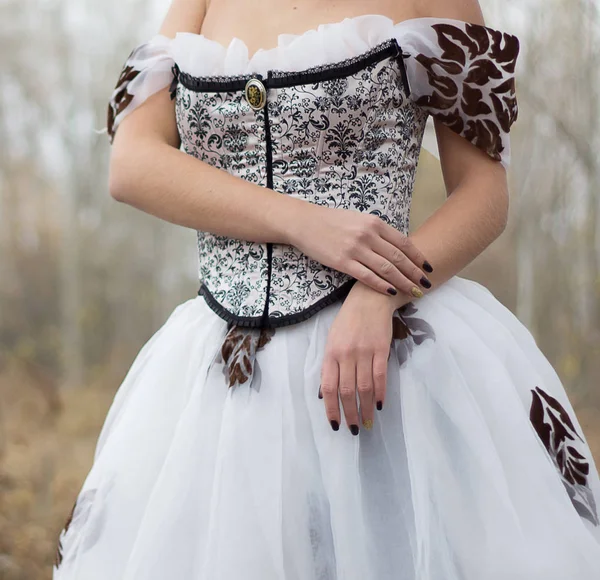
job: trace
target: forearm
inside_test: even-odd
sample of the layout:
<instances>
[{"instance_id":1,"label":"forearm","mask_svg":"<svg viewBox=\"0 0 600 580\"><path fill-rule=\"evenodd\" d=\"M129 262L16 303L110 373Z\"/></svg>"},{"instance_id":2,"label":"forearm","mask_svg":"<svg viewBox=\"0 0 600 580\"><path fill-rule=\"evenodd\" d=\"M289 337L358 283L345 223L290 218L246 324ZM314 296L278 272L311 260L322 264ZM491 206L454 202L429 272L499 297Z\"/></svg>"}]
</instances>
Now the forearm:
<instances>
[{"instance_id":1,"label":"forearm","mask_svg":"<svg viewBox=\"0 0 600 580\"><path fill-rule=\"evenodd\" d=\"M464 183L455 189L442 206L436 211L416 230L410 236L415 245L420 249L433 266L434 270L428 276L433 286L429 289L421 289L424 294L430 292L461 271L500 235L504 230L508 213L508 193L505 181L474 180L470 183ZM398 295L389 299L397 307L415 299Z\"/></svg>"},{"instance_id":2,"label":"forearm","mask_svg":"<svg viewBox=\"0 0 600 580\"><path fill-rule=\"evenodd\" d=\"M169 222L194 229L234 238L257 242L289 243L287 238L288 224L301 211L306 211L306 202L293 198L233 176L221 169L212 166L168 144L152 139L137 138L115 150L111 159L109 186L111 195L118 200Z\"/></svg>"}]
</instances>

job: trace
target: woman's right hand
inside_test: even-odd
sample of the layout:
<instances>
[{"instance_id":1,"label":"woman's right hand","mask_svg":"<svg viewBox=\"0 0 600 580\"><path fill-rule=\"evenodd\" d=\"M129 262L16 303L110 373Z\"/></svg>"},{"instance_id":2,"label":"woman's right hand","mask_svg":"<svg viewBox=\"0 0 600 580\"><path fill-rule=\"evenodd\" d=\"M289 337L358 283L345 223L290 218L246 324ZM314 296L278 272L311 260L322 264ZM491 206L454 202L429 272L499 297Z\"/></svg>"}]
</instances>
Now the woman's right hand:
<instances>
[{"instance_id":1,"label":"woman's right hand","mask_svg":"<svg viewBox=\"0 0 600 580\"><path fill-rule=\"evenodd\" d=\"M394 288L411 297L421 298L423 294L419 287L430 288L431 284L424 272L432 272L432 267L408 237L375 215L353 210L329 208L310 203L305 206L298 212L288 233L291 244L307 255L321 263L351 276L377 291L386 294L395 294Z\"/></svg>"}]
</instances>

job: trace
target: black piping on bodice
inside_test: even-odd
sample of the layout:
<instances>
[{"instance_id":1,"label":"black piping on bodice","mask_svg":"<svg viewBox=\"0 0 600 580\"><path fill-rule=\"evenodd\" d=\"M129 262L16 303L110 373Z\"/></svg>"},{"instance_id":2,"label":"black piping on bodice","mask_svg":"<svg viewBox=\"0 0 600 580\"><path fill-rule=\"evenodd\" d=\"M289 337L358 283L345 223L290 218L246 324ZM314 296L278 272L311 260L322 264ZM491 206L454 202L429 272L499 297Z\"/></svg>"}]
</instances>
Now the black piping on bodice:
<instances>
[{"instance_id":1,"label":"black piping on bodice","mask_svg":"<svg viewBox=\"0 0 600 580\"><path fill-rule=\"evenodd\" d=\"M198 77L173 67L172 98L177 99L177 121L183 147L186 152L242 178L285 194L323 205L372 213L406 232L413 183L426 117L408 98L410 90L401 48L394 38L357 57L297 72L268 71L266 76L258 74ZM275 328L301 322L325 307L346 297L356 279L318 263L291 246L271 243L261 244L198 232L200 281L199 293L220 317L241 327Z\"/></svg>"}]
</instances>

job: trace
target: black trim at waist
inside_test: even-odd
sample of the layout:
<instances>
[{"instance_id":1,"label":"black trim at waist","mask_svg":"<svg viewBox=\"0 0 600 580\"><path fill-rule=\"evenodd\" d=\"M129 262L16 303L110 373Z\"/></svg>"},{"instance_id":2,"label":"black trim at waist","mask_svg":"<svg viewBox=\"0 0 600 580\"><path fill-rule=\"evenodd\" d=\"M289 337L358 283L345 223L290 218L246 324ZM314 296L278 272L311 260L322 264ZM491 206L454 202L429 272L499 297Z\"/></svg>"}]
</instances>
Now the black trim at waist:
<instances>
[{"instance_id":1,"label":"black trim at waist","mask_svg":"<svg viewBox=\"0 0 600 580\"><path fill-rule=\"evenodd\" d=\"M366 52L358 56L334 63L322 65L297 72L275 71L268 71L267 78L260 74L213 76L198 77L180 70L177 64L172 67L175 82L179 81L184 87L197 92L232 92L244 90L248 80L255 78L261 80L266 89L273 88L283 88L317 83L350 76L370 66L388 58L396 57L400 65L403 83L408 97L408 81L403 60L404 55L397 40L393 38L378 45Z\"/></svg>"},{"instance_id":2,"label":"black trim at waist","mask_svg":"<svg viewBox=\"0 0 600 580\"><path fill-rule=\"evenodd\" d=\"M308 319L321 310L330 305L346 298L356 281L356 279L351 279L346 282L307 308L299 312L287 315L266 317L262 316L250 317L239 316L226 309L212 294L205 284L201 284L197 294L203 297L209 307L221 318L226 321L241 327L252 328L275 328L287 326L301 322Z\"/></svg>"}]
</instances>

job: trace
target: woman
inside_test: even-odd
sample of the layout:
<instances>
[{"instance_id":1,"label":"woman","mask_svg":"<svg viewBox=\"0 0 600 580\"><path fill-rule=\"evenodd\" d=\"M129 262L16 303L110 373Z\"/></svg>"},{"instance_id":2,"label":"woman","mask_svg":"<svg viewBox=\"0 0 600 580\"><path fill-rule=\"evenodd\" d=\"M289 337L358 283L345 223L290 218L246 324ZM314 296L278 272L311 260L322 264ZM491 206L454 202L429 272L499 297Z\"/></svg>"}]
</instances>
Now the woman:
<instances>
[{"instance_id":1,"label":"woman","mask_svg":"<svg viewBox=\"0 0 600 580\"><path fill-rule=\"evenodd\" d=\"M239 580L591 580L600 574L599 478L587 443L560 381L524 326L483 287L456 275L505 229L508 201L506 170L510 156L509 130L517 115L514 74L519 47L517 38L485 26L476 0L317 2L174 0L159 35L131 52L110 102L107 127L112 145L110 191L114 198L161 218L198 231L200 295L179 306L139 354L115 397L98 442L94 463L60 538L54 577L61 580ZM427 116L434 118L448 200L416 231L408 237L410 200Z\"/></svg>"}]
</instances>

